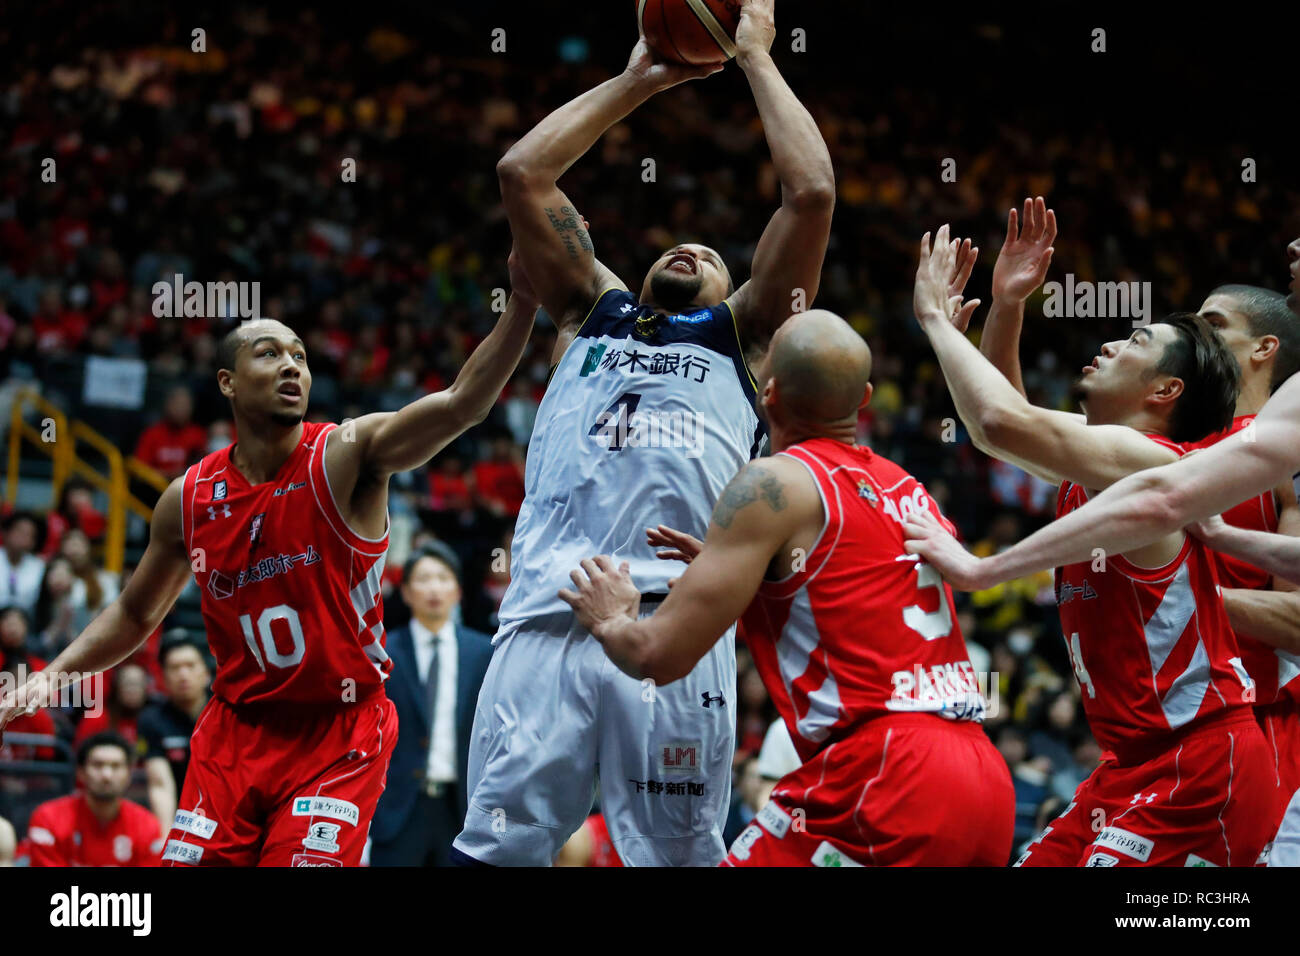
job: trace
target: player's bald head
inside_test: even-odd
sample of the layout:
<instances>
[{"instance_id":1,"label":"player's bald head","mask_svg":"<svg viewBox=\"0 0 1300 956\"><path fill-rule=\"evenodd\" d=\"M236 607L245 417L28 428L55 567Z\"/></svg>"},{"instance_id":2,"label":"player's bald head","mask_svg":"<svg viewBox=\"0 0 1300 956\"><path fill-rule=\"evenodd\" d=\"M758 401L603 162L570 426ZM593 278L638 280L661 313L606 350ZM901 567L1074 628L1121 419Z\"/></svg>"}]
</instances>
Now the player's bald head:
<instances>
[{"instance_id":1,"label":"player's bald head","mask_svg":"<svg viewBox=\"0 0 1300 956\"><path fill-rule=\"evenodd\" d=\"M230 330L219 342L216 354L217 369L235 370L240 349L263 336L293 339L297 335L287 326L278 320L267 318L255 318L241 323Z\"/></svg>"},{"instance_id":2,"label":"player's bald head","mask_svg":"<svg viewBox=\"0 0 1300 956\"><path fill-rule=\"evenodd\" d=\"M769 355L769 372L776 389L777 401L787 416L812 425L837 423L855 417L867 391L872 365L871 352L864 340L839 315L823 310L812 310L794 315L781 325L772 339Z\"/></svg>"}]
</instances>

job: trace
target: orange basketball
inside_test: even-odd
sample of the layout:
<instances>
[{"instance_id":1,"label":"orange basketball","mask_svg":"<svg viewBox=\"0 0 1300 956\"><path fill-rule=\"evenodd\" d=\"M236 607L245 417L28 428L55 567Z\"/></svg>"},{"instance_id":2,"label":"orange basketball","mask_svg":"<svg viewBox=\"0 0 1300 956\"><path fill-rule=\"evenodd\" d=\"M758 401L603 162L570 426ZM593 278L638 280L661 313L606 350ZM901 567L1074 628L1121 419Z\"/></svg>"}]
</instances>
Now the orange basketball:
<instances>
[{"instance_id":1,"label":"orange basketball","mask_svg":"<svg viewBox=\"0 0 1300 956\"><path fill-rule=\"evenodd\" d=\"M665 60L684 64L699 65L725 62L736 54L734 39L739 20L741 5L740 0L636 0L640 31L654 51Z\"/></svg>"}]
</instances>

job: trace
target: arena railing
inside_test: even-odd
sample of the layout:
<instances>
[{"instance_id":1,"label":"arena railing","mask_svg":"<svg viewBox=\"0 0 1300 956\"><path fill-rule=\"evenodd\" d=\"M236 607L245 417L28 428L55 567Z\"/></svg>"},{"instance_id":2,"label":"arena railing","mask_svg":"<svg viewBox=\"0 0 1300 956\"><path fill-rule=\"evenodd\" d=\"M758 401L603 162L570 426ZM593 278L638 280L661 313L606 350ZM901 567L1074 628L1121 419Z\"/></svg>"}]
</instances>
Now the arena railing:
<instances>
[{"instance_id":1,"label":"arena railing","mask_svg":"<svg viewBox=\"0 0 1300 956\"><path fill-rule=\"evenodd\" d=\"M16 504L24 441L53 462L50 509L56 508L64 484L71 475L80 476L109 499L103 563L106 570L119 574L124 566L127 514L136 514L147 523L152 519L152 507L131 493L129 478L136 478L162 494L168 483L163 475L132 456L126 456L106 437L81 420L69 420L67 414L31 389L21 389L16 393L11 412L6 497L10 506ZM84 444L95 450L103 460L106 473L78 453L78 444ZM29 423L27 416L29 406L42 419L40 429ZM47 440L51 427L53 440Z\"/></svg>"}]
</instances>

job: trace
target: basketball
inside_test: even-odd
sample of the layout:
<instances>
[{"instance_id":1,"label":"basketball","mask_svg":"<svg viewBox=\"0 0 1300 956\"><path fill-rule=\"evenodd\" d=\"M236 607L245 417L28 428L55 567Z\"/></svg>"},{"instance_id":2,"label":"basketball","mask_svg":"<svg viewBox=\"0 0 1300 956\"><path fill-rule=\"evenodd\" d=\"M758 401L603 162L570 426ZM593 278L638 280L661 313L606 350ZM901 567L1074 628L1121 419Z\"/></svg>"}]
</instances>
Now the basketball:
<instances>
[{"instance_id":1,"label":"basketball","mask_svg":"<svg viewBox=\"0 0 1300 956\"><path fill-rule=\"evenodd\" d=\"M699 65L724 62L735 55L735 34L739 22L741 3L737 0L638 0L638 18L640 31L651 48L663 59L682 64Z\"/></svg>"}]
</instances>

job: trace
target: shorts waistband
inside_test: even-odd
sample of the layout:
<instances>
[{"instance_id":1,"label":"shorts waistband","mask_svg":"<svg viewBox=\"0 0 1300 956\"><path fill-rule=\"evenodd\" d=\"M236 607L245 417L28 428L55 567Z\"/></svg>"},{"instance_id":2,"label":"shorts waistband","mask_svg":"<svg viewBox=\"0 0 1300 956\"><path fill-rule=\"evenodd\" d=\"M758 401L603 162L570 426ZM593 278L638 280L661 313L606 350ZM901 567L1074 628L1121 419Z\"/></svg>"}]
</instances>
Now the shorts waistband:
<instances>
[{"instance_id":1,"label":"shorts waistband","mask_svg":"<svg viewBox=\"0 0 1300 956\"><path fill-rule=\"evenodd\" d=\"M1134 745L1120 748L1113 747L1109 748L1114 755L1119 766L1134 766L1155 758L1184 743L1217 733L1227 732L1237 726L1259 729L1251 706L1243 704L1219 711L1170 733L1148 739Z\"/></svg>"},{"instance_id":2,"label":"shorts waistband","mask_svg":"<svg viewBox=\"0 0 1300 956\"><path fill-rule=\"evenodd\" d=\"M493 643L499 643L518 631L523 630L557 633L566 631L574 625L576 617L572 610L564 610L508 622L500 628ZM650 592L640 594L640 607L643 615L650 612L669 596L665 593Z\"/></svg>"},{"instance_id":3,"label":"shorts waistband","mask_svg":"<svg viewBox=\"0 0 1300 956\"><path fill-rule=\"evenodd\" d=\"M356 701L332 701L312 702L290 701L261 701L234 703L217 694L211 699L242 719L258 722L269 720L298 720L327 719L356 712L358 708L387 700L386 689L382 685L361 691Z\"/></svg>"}]
</instances>

